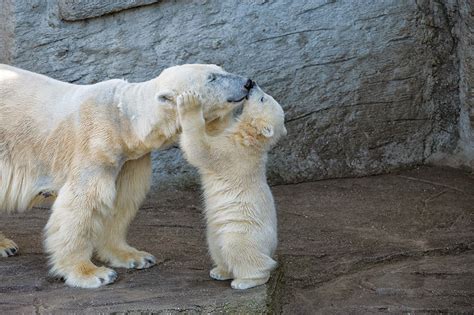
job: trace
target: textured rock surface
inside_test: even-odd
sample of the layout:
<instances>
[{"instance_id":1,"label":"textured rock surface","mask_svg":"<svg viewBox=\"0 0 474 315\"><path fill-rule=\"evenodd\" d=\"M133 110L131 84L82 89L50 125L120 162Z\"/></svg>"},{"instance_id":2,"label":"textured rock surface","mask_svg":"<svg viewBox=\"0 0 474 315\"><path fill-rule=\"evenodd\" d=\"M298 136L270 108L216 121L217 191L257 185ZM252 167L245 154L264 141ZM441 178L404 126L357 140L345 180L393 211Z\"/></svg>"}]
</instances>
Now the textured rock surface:
<instances>
[{"instance_id":1,"label":"textured rock surface","mask_svg":"<svg viewBox=\"0 0 474 315\"><path fill-rule=\"evenodd\" d=\"M118 12L127 9L158 2L160 0L118 0L112 1L90 0L85 1L81 0L59 0L59 8L60 16L63 20L70 21L82 20L101 16L107 14Z\"/></svg>"},{"instance_id":2,"label":"textured rock surface","mask_svg":"<svg viewBox=\"0 0 474 315\"><path fill-rule=\"evenodd\" d=\"M0 1L0 62L5 63L11 63L11 50L14 45L13 37L14 39L14 27L15 23L14 20L14 16L12 10L14 6L13 4L13 0L7 0L3 1Z\"/></svg>"},{"instance_id":3,"label":"textured rock surface","mask_svg":"<svg viewBox=\"0 0 474 315\"><path fill-rule=\"evenodd\" d=\"M453 154L434 154L433 160L439 158L441 162L455 166L465 166L470 169L474 169L474 2L467 0L451 0L447 2L447 14L451 21L453 32L457 42L456 49L456 53L459 60L459 98L460 102L459 123L460 137L458 146Z\"/></svg>"},{"instance_id":4,"label":"textured rock surface","mask_svg":"<svg viewBox=\"0 0 474 315\"><path fill-rule=\"evenodd\" d=\"M458 34L459 43L457 52L459 57L460 66L460 98L461 102L460 123L460 141L459 154L463 164L468 166L474 170L474 2L466 0L467 1L459 1L458 12L459 16L457 20Z\"/></svg>"},{"instance_id":5,"label":"textured rock surface","mask_svg":"<svg viewBox=\"0 0 474 315\"><path fill-rule=\"evenodd\" d=\"M2 5L11 7L11 20L2 20L1 39L13 36L16 40L1 48L0 58L5 62L73 83L92 83L110 78L123 77L131 81L142 81L158 75L163 68L176 64L197 62L221 64L229 71L251 76L268 92L281 102L286 111L289 135L272 152L269 162L269 175L271 183L285 183L335 177L372 174L422 163L435 153L452 152L456 147L459 137L458 121L461 103L458 89L459 73L456 51L468 50L471 36L458 45L452 31L456 16L450 16L443 1L377 1L290 1L286 0L208 1L161 1L145 6L131 7L152 2L147 0L107 2L84 0L49 0L7 1ZM155 153L155 185L170 182L188 186L196 181L195 172L183 162L178 149L173 148L168 151ZM472 34L472 25L465 24L460 34ZM472 8L464 3L463 16L472 16ZM473 80L462 81L466 95ZM468 68L470 57L465 57L464 68Z\"/></svg>"},{"instance_id":6,"label":"textured rock surface","mask_svg":"<svg viewBox=\"0 0 474 315\"><path fill-rule=\"evenodd\" d=\"M134 222L129 234L131 243L156 255L160 262L152 269L128 271L118 268L119 278L115 284L95 290L69 289L61 282L47 277L46 258L42 250L40 234L48 216L48 211L36 208L26 216L21 214L9 216L1 228L20 245L20 256L0 259L0 314L113 313L132 313L199 314L213 311L234 314L253 314L267 311L271 314L374 314L386 313L445 314L471 314L474 309L474 250L474 224L473 220L474 188L474 175L451 169L423 168L395 174L354 179L342 179L273 187L279 215L279 240L278 259L280 267L267 286L241 292L230 289L229 281L219 282L208 278L210 263L206 250L199 194L195 191L164 191L149 198Z\"/></svg>"},{"instance_id":7,"label":"textured rock surface","mask_svg":"<svg viewBox=\"0 0 474 315\"><path fill-rule=\"evenodd\" d=\"M460 42L458 50L460 57L461 67L460 71L461 85L461 100L463 103L461 118L462 124L462 140L465 141L465 150L468 151L471 156L472 160L474 160L474 3L471 1L462 1L459 10L460 15L459 22L460 33L459 38ZM474 170L474 163L470 165Z\"/></svg>"},{"instance_id":8,"label":"textured rock surface","mask_svg":"<svg viewBox=\"0 0 474 315\"><path fill-rule=\"evenodd\" d=\"M447 168L424 168L381 176L342 180L330 180L304 184L274 187L273 191L279 206L280 234L281 243L279 253L284 282L278 302L284 314L437 314L441 313L468 314L474 310L474 269L474 218L473 214L474 190L474 174Z\"/></svg>"}]
</instances>

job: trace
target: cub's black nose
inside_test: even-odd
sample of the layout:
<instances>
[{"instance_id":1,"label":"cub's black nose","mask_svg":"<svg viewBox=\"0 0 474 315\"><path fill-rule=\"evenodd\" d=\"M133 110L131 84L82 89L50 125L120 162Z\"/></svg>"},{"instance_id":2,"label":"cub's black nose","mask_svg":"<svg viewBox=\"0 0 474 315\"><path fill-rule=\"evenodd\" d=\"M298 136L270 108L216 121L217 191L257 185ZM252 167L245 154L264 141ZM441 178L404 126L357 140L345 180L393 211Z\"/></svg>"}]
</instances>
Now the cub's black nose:
<instances>
[{"instance_id":1,"label":"cub's black nose","mask_svg":"<svg viewBox=\"0 0 474 315\"><path fill-rule=\"evenodd\" d=\"M248 79L245 85L244 84L245 89L249 90L252 89L253 85L254 87L254 82L250 79Z\"/></svg>"}]
</instances>

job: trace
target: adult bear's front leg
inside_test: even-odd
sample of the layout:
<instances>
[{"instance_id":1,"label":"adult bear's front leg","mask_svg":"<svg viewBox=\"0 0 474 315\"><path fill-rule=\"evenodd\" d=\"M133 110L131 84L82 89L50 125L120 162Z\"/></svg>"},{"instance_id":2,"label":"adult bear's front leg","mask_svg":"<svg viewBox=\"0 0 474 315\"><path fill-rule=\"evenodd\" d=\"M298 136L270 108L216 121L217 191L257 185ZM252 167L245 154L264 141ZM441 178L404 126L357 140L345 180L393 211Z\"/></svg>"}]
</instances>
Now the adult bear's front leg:
<instances>
[{"instance_id":1,"label":"adult bear's front leg","mask_svg":"<svg viewBox=\"0 0 474 315\"><path fill-rule=\"evenodd\" d=\"M45 231L46 236L45 243L46 250L50 254L51 272L55 275L63 277L68 285L85 288L95 288L113 282L117 276L115 271L105 267L99 267L90 262L98 236L102 234L104 219L109 216L114 202L116 193L114 172L95 166L76 171L60 190L57 198L52 208L52 214L46 226Z\"/></svg>"},{"instance_id":2,"label":"adult bear's front leg","mask_svg":"<svg viewBox=\"0 0 474 315\"><path fill-rule=\"evenodd\" d=\"M7 257L15 255L18 251L18 246L11 240L7 238L0 232L0 257Z\"/></svg>"},{"instance_id":3,"label":"adult bear's front leg","mask_svg":"<svg viewBox=\"0 0 474 315\"><path fill-rule=\"evenodd\" d=\"M150 153L138 159L127 161L122 168L117 179L117 195L111 215L105 220L101 235L99 235L97 246L97 253L99 258L114 267L133 268L141 269L153 266L156 262L156 258L152 255L144 251L140 251L127 244L126 238L128 227L130 223L135 216L147 193L150 187L151 173L151 160Z\"/></svg>"}]
</instances>

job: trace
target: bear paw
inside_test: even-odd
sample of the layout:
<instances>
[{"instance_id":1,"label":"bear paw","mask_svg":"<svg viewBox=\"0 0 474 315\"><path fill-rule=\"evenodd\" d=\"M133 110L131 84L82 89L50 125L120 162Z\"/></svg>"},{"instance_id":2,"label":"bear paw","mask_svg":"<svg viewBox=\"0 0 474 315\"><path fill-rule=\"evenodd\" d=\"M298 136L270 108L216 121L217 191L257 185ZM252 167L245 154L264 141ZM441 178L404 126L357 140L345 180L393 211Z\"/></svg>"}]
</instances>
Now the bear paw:
<instances>
[{"instance_id":1,"label":"bear paw","mask_svg":"<svg viewBox=\"0 0 474 315\"><path fill-rule=\"evenodd\" d=\"M147 252L143 251L139 251L133 248L123 249L107 250L107 252L102 254L100 258L105 261L109 263L110 266L119 268L138 269L143 269L151 267L155 265L157 260L153 255Z\"/></svg>"},{"instance_id":2,"label":"bear paw","mask_svg":"<svg viewBox=\"0 0 474 315\"><path fill-rule=\"evenodd\" d=\"M231 287L234 289L243 290L251 288L257 286L265 284L269 279L269 277L264 277L266 278L248 279L234 279L231 283Z\"/></svg>"},{"instance_id":3,"label":"bear paw","mask_svg":"<svg viewBox=\"0 0 474 315\"><path fill-rule=\"evenodd\" d=\"M117 278L117 274L114 270L104 267L98 267L90 263L83 263L85 264L80 264L73 269L75 270L67 274L63 277L66 279L66 284L73 287L88 288L97 288L114 282Z\"/></svg>"},{"instance_id":4,"label":"bear paw","mask_svg":"<svg viewBox=\"0 0 474 315\"><path fill-rule=\"evenodd\" d=\"M223 280L227 280L232 279L232 274L220 267L214 267L210 272L210 277L213 279L222 281Z\"/></svg>"},{"instance_id":5,"label":"bear paw","mask_svg":"<svg viewBox=\"0 0 474 315\"><path fill-rule=\"evenodd\" d=\"M199 112L201 109L201 103L200 98L198 94L194 92L185 92L178 96L177 101L177 105L180 115L183 115L192 112Z\"/></svg>"},{"instance_id":6,"label":"bear paw","mask_svg":"<svg viewBox=\"0 0 474 315\"><path fill-rule=\"evenodd\" d=\"M0 241L0 256L3 257L8 257L16 255L18 252L19 248L12 240L5 238L1 238Z\"/></svg>"}]
</instances>

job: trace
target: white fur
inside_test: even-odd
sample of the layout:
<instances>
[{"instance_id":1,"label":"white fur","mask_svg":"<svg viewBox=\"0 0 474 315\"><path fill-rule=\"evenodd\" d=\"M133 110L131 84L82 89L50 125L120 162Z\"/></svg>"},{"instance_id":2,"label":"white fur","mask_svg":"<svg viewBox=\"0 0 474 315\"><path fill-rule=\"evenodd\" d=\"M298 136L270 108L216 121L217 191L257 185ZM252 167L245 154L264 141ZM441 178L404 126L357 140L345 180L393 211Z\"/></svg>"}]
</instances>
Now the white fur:
<instances>
[{"instance_id":1,"label":"white fur","mask_svg":"<svg viewBox=\"0 0 474 315\"><path fill-rule=\"evenodd\" d=\"M277 266L272 256L277 245L277 221L273 197L266 181L265 168L268 150L281 136L286 134L283 111L277 102L256 87L246 104L239 119L223 132L215 136L206 134L203 114L198 96L192 93L186 93L178 98L178 110L183 131L180 141L181 146L188 161L199 169L202 179L205 201L205 213L207 224L207 237L210 254L215 264L210 273L211 277L218 280L233 279L231 286L236 289L247 289L267 282L271 271Z\"/></svg>"},{"instance_id":2,"label":"white fur","mask_svg":"<svg viewBox=\"0 0 474 315\"><path fill-rule=\"evenodd\" d=\"M57 196L52 208L52 213L45 230L45 247L50 256L51 270L54 274L65 278L67 285L90 288L110 283L116 279L116 273L111 269L96 266L90 261L94 252L103 261L115 267L146 268L155 264L156 260L152 255L129 246L126 241L126 233L129 224L135 215L149 188L151 172L150 152L174 142L180 129L176 108L176 96L189 89L204 95L206 118L215 119L225 115L237 105L225 100L246 95L245 78L230 74L213 65L184 65L166 69L158 78L142 83L129 83L123 80L111 80L92 85L75 85L62 82L35 73L0 64L0 210L17 211L28 209L47 195ZM17 245L0 234L0 255L5 256L16 253ZM222 80L211 85L207 78L212 74L218 74Z\"/></svg>"}]
</instances>

